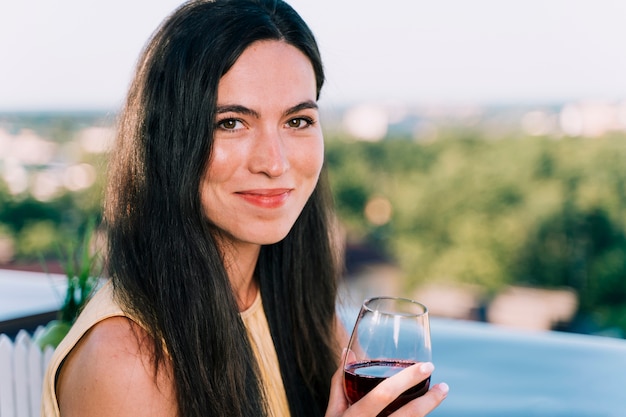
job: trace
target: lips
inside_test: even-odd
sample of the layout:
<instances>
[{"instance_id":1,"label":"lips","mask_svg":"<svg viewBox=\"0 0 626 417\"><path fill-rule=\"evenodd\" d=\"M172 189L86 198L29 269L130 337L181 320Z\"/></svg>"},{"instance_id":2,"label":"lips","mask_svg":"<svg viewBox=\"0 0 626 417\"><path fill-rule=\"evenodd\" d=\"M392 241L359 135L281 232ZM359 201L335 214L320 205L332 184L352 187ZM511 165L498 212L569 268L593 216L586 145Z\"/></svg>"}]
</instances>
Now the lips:
<instances>
[{"instance_id":1,"label":"lips","mask_svg":"<svg viewBox=\"0 0 626 417\"><path fill-rule=\"evenodd\" d=\"M247 202L258 207L265 208L278 208L284 204L290 196L292 189L286 188L282 188L278 189L269 189L247 190L234 193Z\"/></svg>"}]
</instances>

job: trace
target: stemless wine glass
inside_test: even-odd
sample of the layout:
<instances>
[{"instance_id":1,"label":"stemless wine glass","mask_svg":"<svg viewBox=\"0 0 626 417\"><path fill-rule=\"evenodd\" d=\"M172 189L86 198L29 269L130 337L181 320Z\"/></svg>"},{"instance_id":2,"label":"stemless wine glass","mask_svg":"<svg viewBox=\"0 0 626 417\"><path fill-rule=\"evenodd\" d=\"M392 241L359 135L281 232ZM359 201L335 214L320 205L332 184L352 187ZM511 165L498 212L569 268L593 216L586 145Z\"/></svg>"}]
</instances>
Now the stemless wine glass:
<instances>
[{"instance_id":1,"label":"stemless wine glass","mask_svg":"<svg viewBox=\"0 0 626 417\"><path fill-rule=\"evenodd\" d=\"M353 329L344 362L344 392L350 404L355 403L386 378L394 375L409 366L419 362L430 362L432 358L428 309L422 304L409 299L394 297L375 297L364 301ZM387 416L413 399L426 393L430 385L430 377L403 393L377 416Z\"/></svg>"}]
</instances>

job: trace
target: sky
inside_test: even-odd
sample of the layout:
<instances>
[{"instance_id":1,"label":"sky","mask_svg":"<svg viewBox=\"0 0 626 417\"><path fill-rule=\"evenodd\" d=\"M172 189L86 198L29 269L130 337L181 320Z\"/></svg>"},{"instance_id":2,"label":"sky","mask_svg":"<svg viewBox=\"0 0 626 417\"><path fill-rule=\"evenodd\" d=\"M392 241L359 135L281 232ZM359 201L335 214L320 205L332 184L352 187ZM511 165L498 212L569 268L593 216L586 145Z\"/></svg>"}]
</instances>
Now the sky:
<instances>
[{"instance_id":1,"label":"sky","mask_svg":"<svg viewBox=\"0 0 626 417\"><path fill-rule=\"evenodd\" d=\"M357 102L391 101L420 104L512 104L553 103L585 99L626 100L626 0L291 0L290 4L304 17L317 37L327 71L327 80L321 104L336 106ZM181 0L0 0L0 111L33 110L116 110L121 106L139 53L152 32L164 18L180 4Z\"/></svg>"}]
</instances>

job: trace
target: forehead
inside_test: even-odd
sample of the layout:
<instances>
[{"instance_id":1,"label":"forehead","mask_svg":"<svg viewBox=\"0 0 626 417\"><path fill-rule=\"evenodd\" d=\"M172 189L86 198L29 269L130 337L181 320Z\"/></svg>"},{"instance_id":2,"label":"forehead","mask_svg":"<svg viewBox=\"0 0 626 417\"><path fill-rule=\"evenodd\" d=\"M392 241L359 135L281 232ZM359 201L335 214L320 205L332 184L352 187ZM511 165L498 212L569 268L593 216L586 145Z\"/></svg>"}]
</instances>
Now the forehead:
<instances>
[{"instance_id":1,"label":"forehead","mask_svg":"<svg viewBox=\"0 0 626 417\"><path fill-rule=\"evenodd\" d=\"M297 48L285 42L273 40L255 42L245 50L230 69L221 79L218 86L218 104L243 104L247 101L253 101L259 104L276 100L316 100L316 78L312 64L308 57Z\"/></svg>"}]
</instances>

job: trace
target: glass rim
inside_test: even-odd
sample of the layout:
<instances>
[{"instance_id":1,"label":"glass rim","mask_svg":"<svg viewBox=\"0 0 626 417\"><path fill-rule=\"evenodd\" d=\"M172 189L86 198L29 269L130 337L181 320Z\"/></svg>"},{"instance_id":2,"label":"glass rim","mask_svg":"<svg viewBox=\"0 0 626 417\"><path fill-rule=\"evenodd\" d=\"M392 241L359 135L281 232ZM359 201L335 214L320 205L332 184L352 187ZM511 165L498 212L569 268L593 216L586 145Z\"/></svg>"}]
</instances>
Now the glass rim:
<instances>
[{"instance_id":1,"label":"glass rim","mask_svg":"<svg viewBox=\"0 0 626 417\"><path fill-rule=\"evenodd\" d=\"M391 301L398 301L411 304L419 307L424 311L417 313L412 312L408 313L404 312L402 315L404 316L417 317L428 315L429 310L428 310L427 306L420 302L415 300L403 297L391 296L377 296L369 298L365 299L362 304L362 308L370 312L377 312L380 314L393 316L394 315L399 315L390 311L371 308L369 304L373 302L386 300Z\"/></svg>"}]
</instances>

